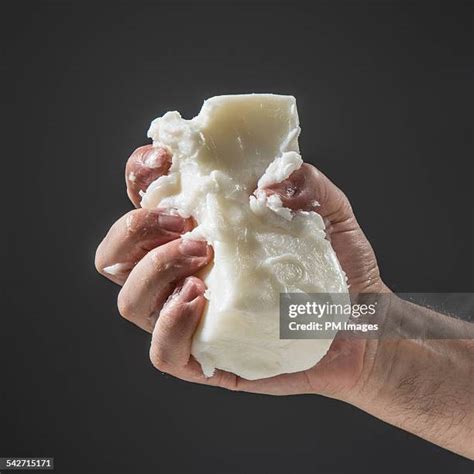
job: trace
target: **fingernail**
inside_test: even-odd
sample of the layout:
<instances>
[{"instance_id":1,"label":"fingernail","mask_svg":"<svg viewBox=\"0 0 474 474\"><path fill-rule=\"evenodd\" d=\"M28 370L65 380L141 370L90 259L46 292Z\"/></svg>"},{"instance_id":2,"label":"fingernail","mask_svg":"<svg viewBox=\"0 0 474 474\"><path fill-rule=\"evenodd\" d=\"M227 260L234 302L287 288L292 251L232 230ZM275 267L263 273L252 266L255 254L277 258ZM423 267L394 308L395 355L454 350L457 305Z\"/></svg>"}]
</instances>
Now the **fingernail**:
<instances>
[{"instance_id":1,"label":"fingernail","mask_svg":"<svg viewBox=\"0 0 474 474\"><path fill-rule=\"evenodd\" d=\"M199 293L197 288L192 278L186 278L183 282L176 286L176 287L172 293L168 298L163 306L164 308L175 302L180 302L184 303L193 301Z\"/></svg>"},{"instance_id":2,"label":"fingernail","mask_svg":"<svg viewBox=\"0 0 474 474\"><path fill-rule=\"evenodd\" d=\"M160 214L158 217L158 222L160 227L164 228L166 230L174 232L182 232L185 227L185 220L179 216L175 216L167 214Z\"/></svg>"},{"instance_id":3,"label":"fingernail","mask_svg":"<svg viewBox=\"0 0 474 474\"><path fill-rule=\"evenodd\" d=\"M146 152L143 156L143 164L149 168L153 169L160 168L168 157L167 151L162 148L152 148Z\"/></svg>"},{"instance_id":4,"label":"fingernail","mask_svg":"<svg viewBox=\"0 0 474 474\"><path fill-rule=\"evenodd\" d=\"M199 294L198 289L195 284L193 280L194 279L187 278L184 282L184 283L180 291L178 296L180 301L185 302L189 302L195 299L198 295Z\"/></svg>"},{"instance_id":5,"label":"fingernail","mask_svg":"<svg viewBox=\"0 0 474 474\"><path fill-rule=\"evenodd\" d=\"M183 239L180 245L180 249L183 255L187 256L202 257L207 255L208 251L208 247L206 242L188 239Z\"/></svg>"}]
</instances>

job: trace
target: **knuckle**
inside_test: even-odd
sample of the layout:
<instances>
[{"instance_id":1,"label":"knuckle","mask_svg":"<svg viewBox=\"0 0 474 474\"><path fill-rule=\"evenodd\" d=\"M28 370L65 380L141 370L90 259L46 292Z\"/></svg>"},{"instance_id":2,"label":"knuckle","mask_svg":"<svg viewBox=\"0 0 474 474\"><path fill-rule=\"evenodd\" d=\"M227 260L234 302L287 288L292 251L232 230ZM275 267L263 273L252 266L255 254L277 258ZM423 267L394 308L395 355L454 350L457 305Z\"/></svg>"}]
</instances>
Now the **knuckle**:
<instances>
[{"instance_id":1,"label":"knuckle","mask_svg":"<svg viewBox=\"0 0 474 474\"><path fill-rule=\"evenodd\" d=\"M148 211L144 209L137 209L128 213L126 217L125 222L126 234L128 238L134 238L141 234L146 226Z\"/></svg>"},{"instance_id":2,"label":"knuckle","mask_svg":"<svg viewBox=\"0 0 474 474\"><path fill-rule=\"evenodd\" d=\"M94 263L95 268L98 273L102 274L103 272L103 267L104 269L102 262L100 254L99 256L99 251L97 251L95 256Z\"/></svg>"},{"instance_id":3,"label":"knuckle","mask_svg":"<svg viewBox=\"0 0 474 474\"><path fill-rule=\"evenodd\" d=\"M128 320L132 320L133 310L133 306L124 291L122 290L119 294L117 300L117 307L120 315L124 318Z\"/></svg>"},{"instance_id":4,"label":"knuckle","mask_svg":"<svg viewBox=\"0 0 474 474\"><path fill-rule=\"evenodd\" d=\"M152 343L150 350L150 360L154 368L162 372L169 373L171 370L170 364L166 360L162 351L157 343Z\"/></svg>"},{"instance_id":5,"label":"knuckle","mask_svg":"<svg viewBox=\"0 0 474 474\"><path fill-rule=\"evenodd\" d=\"M96 252L94 260L94 264L97 271L99 273L103 275L105 274L104 269L107 265L105 261L105 260L102 249L102 242L97 249Z\"/></svg>"}]
</instances>

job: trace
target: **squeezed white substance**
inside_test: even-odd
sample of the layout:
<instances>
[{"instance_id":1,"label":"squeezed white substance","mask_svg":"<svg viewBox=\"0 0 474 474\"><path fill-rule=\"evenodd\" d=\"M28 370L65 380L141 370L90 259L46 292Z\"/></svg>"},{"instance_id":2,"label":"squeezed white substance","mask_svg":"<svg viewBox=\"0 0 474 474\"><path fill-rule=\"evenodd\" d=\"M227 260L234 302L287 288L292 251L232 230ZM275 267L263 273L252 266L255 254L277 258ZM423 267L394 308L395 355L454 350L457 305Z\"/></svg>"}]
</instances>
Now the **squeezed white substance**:
<instances>
[{"instance_id":1,"label":"squeezed white substance","mask_svg":"<svg viewBox=\"0 0 474 474\"><path fill-rule=\"evenodd\" d=\"M198 116L190 120L183 119L178 112L169 112L153 121L148 133L155 147L167 147L172 155L172 165L167 176L159 177L142 197L142 207L176 209L183 216L193 216L199 225L184 238L204 239L214 248L214 263L201 275L208 288L206 295L209 302L193 341L192 354L200 363L205 375L211 376L217 367L251 380L304 370L314 366L326 353L333 340L279 340L279 294L285 292L317 292L332 293L347 292L346 279L330 243L325 238L325 228L321 216L314 212L293 212L283 207L277 195L268 197L258 189L284 180L303 163L298 149L299 122L294 97L268 94L215 96L205 102Z\"/></svg>"},{"instance_id":2,"label":"squeezed white substance","mask_svg":"<svg viewBox=\"0 0 474 474\"><path fill-rule=\"evenodd\" d=\"M129 264L121 263L117 263L103 268L103 271L108 274L114 276L118 276L122 274L124 274L131 269L131 265Z\"/></svg>"}]
</instances>

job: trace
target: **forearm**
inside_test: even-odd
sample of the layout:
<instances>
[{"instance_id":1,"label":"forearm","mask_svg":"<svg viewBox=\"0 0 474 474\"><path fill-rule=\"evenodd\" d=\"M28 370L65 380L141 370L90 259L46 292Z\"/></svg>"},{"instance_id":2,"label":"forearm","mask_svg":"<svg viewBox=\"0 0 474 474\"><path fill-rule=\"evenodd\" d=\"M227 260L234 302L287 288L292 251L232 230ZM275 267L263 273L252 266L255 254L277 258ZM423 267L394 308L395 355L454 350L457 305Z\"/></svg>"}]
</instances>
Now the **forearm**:
<instances>
[{"instance_id":1,"label":"forearm","mask_svg":"<svg viewBox=\"0 0 474 474\"><path fill-rule=\"evenodd\" d=\"M364 367L358 387L348 401L374 416L452 451L470 458L474 458L474 368L474 339L412 339L408 338L382 339L376 340L368 340L366 345ZM402 303L387 317L398 317L400 312L413 313L413 305ZM433 318L433 312L421 310L420 318ZM437 315L440 319L445 316Z\"/></svg>"}]
</instances>

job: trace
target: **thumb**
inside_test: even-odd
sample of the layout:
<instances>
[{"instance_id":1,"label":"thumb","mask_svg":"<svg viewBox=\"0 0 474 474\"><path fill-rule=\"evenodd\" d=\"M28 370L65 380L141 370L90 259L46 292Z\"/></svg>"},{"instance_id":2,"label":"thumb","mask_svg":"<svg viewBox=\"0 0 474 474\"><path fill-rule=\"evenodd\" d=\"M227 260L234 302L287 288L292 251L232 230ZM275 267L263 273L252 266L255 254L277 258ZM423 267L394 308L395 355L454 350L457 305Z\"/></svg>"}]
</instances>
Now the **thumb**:
<instances>
[{"instance_id":1,"label":"thumb","mask_svg":"<svg viewBox=\"0 0 474 474\"><path fill-rule=\"evenodd\" d=\"M310 164L304 163L299 169L295 171L284 181L271 185L263 190L268 194L277 194L280 198L284 206L293 210L314 211L318 212L323 218L333 224L347 219L353 215L351 206L345 194L321 172Z\"/></svg>"},{"instance_id":2,"label":"thumb","mask_svg":"<svg viewBox=\"0 0 474 474\"><path fill-rule=\"evenodd\" d=\"M380 277L377 261L373 250L358 223L348 199L344 193L328 178L321 172L311 165L304 163L299 169L294 172L284 181L267 187L263 191L269 194L278 194L284 206L294 210L314 211L321 215L325 222L327 236L347 277L348 283L353 292L374 292L383 291L384 285Z\"/></svg>"}]
</instances>

